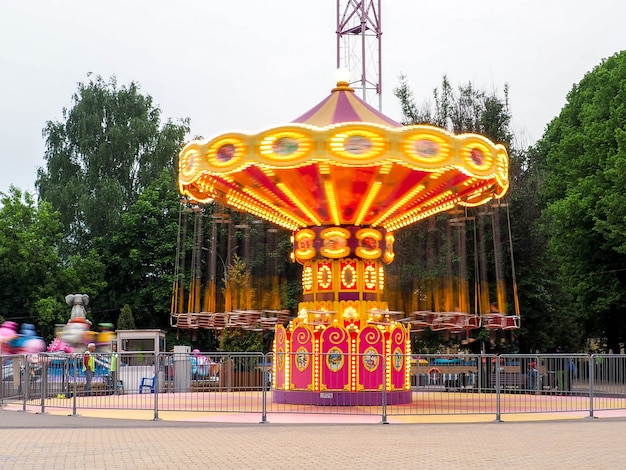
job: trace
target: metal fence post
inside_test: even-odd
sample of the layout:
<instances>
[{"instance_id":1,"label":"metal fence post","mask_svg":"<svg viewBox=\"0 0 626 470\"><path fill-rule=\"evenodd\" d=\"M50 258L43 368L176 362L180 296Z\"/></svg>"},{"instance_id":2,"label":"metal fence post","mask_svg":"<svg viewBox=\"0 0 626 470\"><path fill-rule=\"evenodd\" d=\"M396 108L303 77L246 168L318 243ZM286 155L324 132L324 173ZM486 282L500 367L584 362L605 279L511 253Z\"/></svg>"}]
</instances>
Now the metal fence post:
<instances>
[{"instance_id":1,"label":"metal fence post","mask_svg":"<svg viewBox=\"0 0 626 470\"><path fill-rule=\"evenodd\" d=\"M73 364L72 370L73 380L73 387L72 398L73 402L72 409L72 416L77 416L77 373L78 359L75 357L71 359Z\"/></svg>"},{"instance_id":2,"label":"metal fence post","mask_svg":"<svg viewBox=\"0 0 626 470\"><path fill-rule=\"evenodd\" d=\"M30 380L29 372L27 367L26 360L25 356L22 356L20 360L20 367L21 381L23 397L23 404L22 411L26 412L27 408L27 401L30 397L30 392L29 388Z\"/></svg>"},{"instance_id":3,"label":"metal fence post","mask_svg":"<svg viewBox=\"0 0 626 470\"><path fill-rule=\"evenodd\" d=\"M591 354L589 361L589 417L592 418L594 417L594 374L595 370L596 354Z\"/></svg>"},{"instance_id":4,"label":"metal fence post","mask_svg":"<svg viewBox=\"0 0 626 470\"><path fill-rule=\"evenodd\" d=\"M155 353L154 358L154 373L153 375L155 383L153 383L154 394L154 412L153 421L159 421L158 408L158 397L160 390L159 386L160 378L159 374L160 372L160 367L159 362L160 358L158 353Z\"/></svg>"},{"instance_id":5,"label":"metal fence post","mask_svg":"<svg viewBox=\"0 0 626 470\"><path fill-rule=\"evenodd\" d=\"M496 356L495 359L496 360L495 365L495 372L496 370L495 377L496 381L495 385L496 389L496 417L495 422L501 422L501 398L500 387L501 377L500 364L500 360L498 356Z\"/></svg>"},{"instance_id":6,"label":"metal fence post","mask_svg":"<svg viewBox=\"0 0 626 470\"><path fill-rule=\"evenodd\" d=\"M268 372L266 368L270 363L268 359L269 353L267 355L263 355L263 365L260 369L263 375L262 386L262 418L260 424L267 424L267 399L268 377Z\"/></svg>"},{"instance_id":7,"label":"metal fence post","mask_svg":"<svg viewBox=\"0 0 626 470\"><path fill-rule=\"evenodd\" d=\"M391 360L388 361L384 355L381 359L384 363L385 366L380 369L383 375L382 380L382 419L381 424L389 424L387 418L387 393L386 384L387 386L386 380L387 374L391 372ZM387 371L388 366L389 370Z\"/></svg>"},{"instance_id":8,"label":"metal fence post","mask_svg":"<svg viewBox=\"0 0 626 470\"><path fill-rule=\"evenodd\" d=\"M41 376L41 384L40 388L41 394L41 414L45 413L45 399L47 395L47 386L48 376L47 363L44 361L41 366L42 367Z\"/></svg>"}]
</instances>

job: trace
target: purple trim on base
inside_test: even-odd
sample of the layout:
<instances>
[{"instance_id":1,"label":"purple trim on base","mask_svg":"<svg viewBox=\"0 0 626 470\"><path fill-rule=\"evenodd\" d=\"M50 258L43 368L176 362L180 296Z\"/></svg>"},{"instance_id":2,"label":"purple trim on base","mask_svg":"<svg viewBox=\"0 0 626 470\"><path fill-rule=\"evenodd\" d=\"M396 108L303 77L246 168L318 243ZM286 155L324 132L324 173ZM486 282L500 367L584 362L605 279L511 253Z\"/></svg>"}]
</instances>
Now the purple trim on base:
<instances>
[{"instance_id":1,"label":"purple trim on base","mask_svg":"<svg viewBox=\"0 0 626 470\"><path fill-rule=\"evenodd\" d=\"M358 292L349 292L339 291L338 294L338 299L339 301L346 300L359 300L361 294Z\"/></svg>"},{"instance_id":2,"label":"purple trim on base","mask_svg":"<svg viewBox=\"0 0 626 470\"><path fill-rule=\"evenodd\" d=\"M379 301L380 299L379 300L380 293L376 292L364 292L363 294L362 292L363 298L362 296L363 300L370 301Z\"/></svg>"},{"instance_id":3,"label":"purple trim on base","mask_svg":"<svg viewBox=\"0 0 626 470\"><path fill-rule=\"evenodd\" d=\"M378 406L382 405L382 391L366 391L358 392L336 391L317 392L300 390L291 391L279 390L273 390L273 403L322 406L326 405L333 406ZM411 403L412 399L412 394L411 390L401 390L386 393L386 403L390 405Z\"/></svg>"}]
</instances>

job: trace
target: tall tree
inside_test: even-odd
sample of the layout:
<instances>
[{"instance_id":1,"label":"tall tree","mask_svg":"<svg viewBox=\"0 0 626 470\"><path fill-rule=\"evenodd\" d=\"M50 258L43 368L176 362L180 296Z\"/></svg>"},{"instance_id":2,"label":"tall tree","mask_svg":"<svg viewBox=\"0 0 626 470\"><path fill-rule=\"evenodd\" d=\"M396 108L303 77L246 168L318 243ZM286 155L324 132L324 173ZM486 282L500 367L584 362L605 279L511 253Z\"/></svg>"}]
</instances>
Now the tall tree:
<instances>
[{"instance_id":1,"label":"tall tree","mask_svg":"<svg viewBox=\"0 0 626 470\"><path fill-rule=\"evenodd\" d=\"M122 306L126 304L131 308L135 321L139 327L155 327L164 328L168 326L173 281L175 274L176 250L180 197L175 185L175 178L172 170L163 170L160 176L146 188L135 203L122 215L120 223L115 233L108 237L98 237L93 244L101 255L106 267L107 288L99 298L97 305L92 308L94 317L99 321L115 322Z\"/></svg>"},{"instance_id":2,"label":"tall tree","mask_svg":"<svg viewBox=\"0 0 626 470\"><path fill-rule=\"evenodd\" d=\"M8 195L0 193L0 269L0 302L3 316L21 322L34 322L40 333L49 338L53 333L55 324L68 322L70 312L64 300L66 294L88 291L92 294L96 294L104 287L102 266L95 252L90 252L85 258L71 257L65 263L58 254L58 247L62 239L62 229L58 215L46 201L36 205L32 195L11 187Z\"/></svg>"},{"instance_id":3,"label":"tall tree","mask_svg":"<svg viewBox=\"0 0 626 470\"><path fill-rule=\"evenodd\" d=\"M559 116L551 122L537 147L544 164L545 178L542 191L547 207L544 213L551 248L556 257L562 282L573 299L587 335L605 340L607 347L617 352L626 338L626 327L623 320L626 310L626 198L623 189L626 185L626 77L626 50L605 60L573 87Z\"/></svg>"},{"instance_id":4,"label":"tall tree","mask_svg":"<svg viewBox=\"0 0 626 470\"><path fill-rule=\"evenodd\" d=\"M151 97L142 95L137 84L132 82L127 86L118 87L115 77L106 82L99 76L86 83L78 83L78 90L72 97L73 106L69 109L63 109L63 122L48 121L43 131L46 140L45 167L39 168L36 184L40 199L47 201L60 213L69 252L86 253L94 237L110 236L119 227L122 213L134 204L143 190L166 168L173 168L176 156L189 129L188 118L175 123L170 120L161 126L161 110L153 104Z\"/></svg>"},{"instance_id":5,"label":"tall tree","mask_svg":"<svg viewBox=\"0 0 626 470\"><path fill-rule=\"evenodd\" d=\"M554 269L546 250L548 238L538 229L537 222L541 209L538 193L541 180L537 172L534 153L529 149L522 150L514 147L511 126L511 114L508 104L508 86L504 87L503 96L479 90L471 83L460 85L455 89L444 75L440 88L434 90L432 100L418 107L413 100L413 94L408 85L406 77L402 77L395 93L401 103L405 124L429 124L439 126L455 133L471 132L481 134L507 147L510 158L510 188L505 200L508 205L501 218L501 231L510 235L511 239L505 239L506 250L509 254L505 268L509 286L513 285L512 273L516 272L522 319L521 328L517 335L515 348L524 351L549 350L569 334L563 326L572 324L565 311L566 301L555 280ZM411 279L425 280L430 276L440 276L445 268L445 260L431 260L429 268L435 272L430 273L424 263L417 262L420 253L427 253L426 232L428 228L426 223L403 230L396 241L397 259L413 260L391 268L398 271L405 285L403 289L408 292L415 291L415 285L407 281ZM444 218L440 218L437 223L442 224Z\"/></svg>"}]
</instances>

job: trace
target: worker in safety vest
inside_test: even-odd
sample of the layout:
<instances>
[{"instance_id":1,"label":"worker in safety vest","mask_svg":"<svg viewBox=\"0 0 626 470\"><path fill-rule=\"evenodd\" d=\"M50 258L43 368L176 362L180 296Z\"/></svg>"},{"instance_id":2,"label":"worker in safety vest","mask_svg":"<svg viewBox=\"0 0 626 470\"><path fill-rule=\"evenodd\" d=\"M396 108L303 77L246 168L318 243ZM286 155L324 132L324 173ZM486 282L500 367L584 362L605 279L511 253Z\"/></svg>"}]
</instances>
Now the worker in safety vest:
<instances>
[{"instance_id":1,"label":"worker in safety vest","mask_svg":"<svg viewBox=\"0 0 626 470\"><path fill-rule=\"evenodd\" d=\"M115 342L112 346L112 352L109 367L114 393L118 395L118 374L119 360L117 348L117 344Z\"/></svg>"},{"instance_id":2,"label":"worker in safety vest","mask_svg":"<svg viewBox=\"0 0 626 470\"><path fill-rule=\"evenodd\" d=\"M94 355L96 347L94 343L89 343L83 357L83 364L82 369L85 375L85 379L86 379L84 391L85 396L89 396L90 394L92 380L95 372L96 360Z\"/></svg>"}]
</instances>

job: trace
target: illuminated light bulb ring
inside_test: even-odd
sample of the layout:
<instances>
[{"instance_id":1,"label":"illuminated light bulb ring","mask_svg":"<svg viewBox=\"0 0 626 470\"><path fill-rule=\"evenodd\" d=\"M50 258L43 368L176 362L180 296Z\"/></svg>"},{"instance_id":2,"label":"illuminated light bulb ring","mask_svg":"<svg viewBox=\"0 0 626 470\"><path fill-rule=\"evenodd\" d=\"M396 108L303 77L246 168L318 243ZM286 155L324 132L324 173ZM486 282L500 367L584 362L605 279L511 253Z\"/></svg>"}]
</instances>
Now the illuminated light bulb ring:
<instances>
[{"instance_id":1,"label":"illuminated light bulb ring","mask_svg":"<svg viewBox=\"0 0 626 470\"><path fill-rule=\"evenodd\" d=\"M199 152L195 149L191 149L185 152L181 152L180 161L179 166L181 175L188 178L196 174L198 169L200 160L200 156Z\"/></svg>"},{"instance_id":2,"label":"illuminated light bulb ring","mask_svg":"<svg viewBox=\"0 0 626 470\"><path fill-rule=\"evenodd\" d=\"M378 157L386 150L387 146L384 134L363 129L348 129L336 133L330 137L329 146L331 151L340 157L352 159L369 159Z\"/></svg>"},{"instance_id":3,"label":"illuminated light bulb ring","mask_svg":"<svg viewBox=\"0 0 626 470\"><path fill-rule=\"evenodd\" d=\"M474 139L468 139L465 143L461 153L464 164L472 171L476 171L482 174L483 173L491 170L494 160L492 150L484 143Z\"/></svg>"},{"instance_id":4,"label":"illuminated light bulb ring","mask_svg":"<svg viewBox=\"0 0 626 470\"><path fill-rule=\"evenodd\" d=\"M450 148L449 139L442 136L429 133L418 132L408 136L403 140L402 145L404 152L418 164L422 164L421 168L430 168L434 165L440 165L450 157Z\"/></svg>"},{"instance_id":5,"label":"illuminated light bulb ring","mask_svg":"<svg viewBox=\"0 0 626 470\"><path fill-rule=\"evenodd\" d=\"M367 290L372 290L376 289L376 284L377 279L376 270L375 266L370 264L370 265L365 266L364 271L364 284Z\"/></svg>"},{"instance_id":6,"label":"illuminated light bulb ring","mask_svg":"<svg viewBox=\"0 0 626 470\"><path fill-rule=\"evenodd\" d=\"M261 154L275 160L293 160L308 156L313 145L311 138L303 133L297 132L279 132L265 137L260 141L259 149Z\"/></svg>"},{"instance_id":7,"label":"illuminated light bulb ring","mask_svg":"<svg viewBox=\"0 0 626 470\"><path fill-rule=\"evenodd\" d=\"M355 267L351 264L346 264L343 268L341 272L341 277L342 287L345 289L351 289L355 287L357 282L357 276Z\"/></svg>"},{"instance_id":8,"label":"illuminated light bulb ring","mask_svg":"<svg viewBox=\"0 0 626 470\"><path fill-rule=\"evenodd\" d=\"M311 265L306 265L303 270L302 281L304 291L307 292L311 291L313 287L313 273Z\"/></svg>"},{"instance_id":9,"label":"illuminated light bulb ring","mask_svg":"<svg viewBox=\"0 0 626 470\"><path fill-rule=\"evenodd\" d=\"M220 168L236 166L247 152L247 147L244 142L243 139L235 137L225 137L211 142L208 149L208 155L209 165Z\"/></svg>"},{"instance_id":10,"label":"illuminated light bulb ring","mask_svg":"<svg viewBox=\"0 0 626 470\"><path fill-rule=\"evenodd\" d=\"M320 289L326 290L330 288L332 284L332 270L327 264L323 264L318 267L318 277L317 282Z\"/></svg>"}]
</instances>

